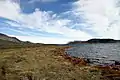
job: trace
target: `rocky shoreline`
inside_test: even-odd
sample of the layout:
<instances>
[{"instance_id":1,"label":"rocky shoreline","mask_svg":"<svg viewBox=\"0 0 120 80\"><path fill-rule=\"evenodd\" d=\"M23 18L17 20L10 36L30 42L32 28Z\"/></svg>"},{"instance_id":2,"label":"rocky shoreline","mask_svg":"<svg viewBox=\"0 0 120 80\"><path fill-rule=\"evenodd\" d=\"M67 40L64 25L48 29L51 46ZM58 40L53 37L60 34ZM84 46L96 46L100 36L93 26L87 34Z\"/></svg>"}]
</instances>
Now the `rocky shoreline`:
<instances>
[{"instance_id":1,"label":"rocky shoreline","mask_svg":"<svg viewBox=\"0 0 120 80\"><path fill-rule=\"evenodd\" d=\"M69 46L62 48L58 48L57 51L54 52L61 56L66 60L72 63L73 65L86 66L88 65L88 61L83 58L80 58L68 55L65 51L66 50L69 48L71 48L71 46Z\"/></svg>"},{"instance_id":2,"label":"rocky shoreline","mask_svg":"<svg viewBox=\"0 0 120 80\"><path fill-rule=\"evenodd\" d=\"M73 64L74 66L78 65L76 66L88 66L92 68L94 68L100 70L101 70L101 75L107 80L120 80L120 62L119 61L115 61L115 64L100 65L92 65L94 66L89 65L89 60L86 59L86 61L84 58L80 58L68 55L65 51L69 48L71 48L71 46L69 46L62 48L58 48L57 51L54 52L61 56L66 60Z\"/></svg>"}]
</instances>

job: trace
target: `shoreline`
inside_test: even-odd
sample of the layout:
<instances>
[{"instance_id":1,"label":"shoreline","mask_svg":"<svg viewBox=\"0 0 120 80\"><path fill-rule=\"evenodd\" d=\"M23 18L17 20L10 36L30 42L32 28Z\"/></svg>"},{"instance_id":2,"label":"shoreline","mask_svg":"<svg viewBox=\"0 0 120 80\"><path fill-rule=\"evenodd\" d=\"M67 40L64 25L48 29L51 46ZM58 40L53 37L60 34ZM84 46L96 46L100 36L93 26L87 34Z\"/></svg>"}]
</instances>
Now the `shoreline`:
<instances>
[{"instance_id":1,"label":"shoreline","mask_svg":"<svg viewBox=\"0 0 120 80\"><path fill-rule=\"evenodd\" d=\"M91 65L93 66L89 65L89 61L88 61L83 58L82 58L71 56L67 54L66 54L65 50L71 48L71 46L67 46L63 48L58 48L57 51L58 55L62 56L65 60L71 63L75 66L76 66L76 65L80 67L83 66L89 66L89 67L97 69L101 71L103 73L101 75L106 78L116 80L116 79L120 79L120 63L119 62L115 64L109 65Z\"/></svg>"},{"instance_id":2,"label":"shoreline","mask_svg":"<svg viewBox=\"0 0 120 80\"><path fill-rule=\"evenodd\" d=\"M58 48L57 51L58 55L61 56L67 61L73 64L74 65L84 66L88 66L88 61L83 58L82 58L71 56L65 52L65 50L71 48L71 46L66 46L63 48ZM56 52L55 51L55 53L56 53Z\"/></svg>"}]
</instances>

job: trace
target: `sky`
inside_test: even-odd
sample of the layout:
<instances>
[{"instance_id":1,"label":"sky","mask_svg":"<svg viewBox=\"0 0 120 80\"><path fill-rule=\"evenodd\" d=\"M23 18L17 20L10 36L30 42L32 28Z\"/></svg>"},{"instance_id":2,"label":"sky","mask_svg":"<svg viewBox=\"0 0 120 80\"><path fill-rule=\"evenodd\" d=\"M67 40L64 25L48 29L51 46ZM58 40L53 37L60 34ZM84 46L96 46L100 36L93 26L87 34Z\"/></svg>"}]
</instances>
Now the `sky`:
<instances>
[{"instance_id":1,"label":"sky","mask_svg":"<svg viewBox=\"0 0 120 80\"><path fill-rule=\"evenodd\" d=\"M7 35L16 37L21 40L25 41L29 41L37 43L54 44L62 44L66 43L70 41L79 40L87 40L93 38L107 38L120 39L119 30L120 32L120 0L0 0L0 33L2 33L7 34Z\"/></svg>"}]
</instances>

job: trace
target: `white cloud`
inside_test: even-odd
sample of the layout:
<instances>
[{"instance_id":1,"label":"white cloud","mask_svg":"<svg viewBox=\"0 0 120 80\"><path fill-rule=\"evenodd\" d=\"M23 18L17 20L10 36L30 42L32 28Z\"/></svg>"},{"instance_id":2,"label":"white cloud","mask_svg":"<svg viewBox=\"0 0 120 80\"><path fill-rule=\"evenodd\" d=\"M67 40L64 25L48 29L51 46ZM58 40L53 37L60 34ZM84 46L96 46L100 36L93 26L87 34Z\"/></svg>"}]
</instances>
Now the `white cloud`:
<instances>
[{"instance_id":1,"label":"white cloud","mask_svg":"<svg viewBox=\"0 0 120 80\"><path fill-rule=\"evenodd\" d=\"M71 38L60 38L56 37L58 38L54 37L44 37L38 36L40 37L36 36L22 36L10 35L11 36L16 37L21 40L22 39L24 41L29 41L37 43L41 43L50 44L65 44L71 41L73 41L75 40ZM81 39L74 39L76 40L80 40ZM81 40L86 40L87 39L83 39Z\"/></svg>"},{"instance_id":2,"label":"white cloud","mask_svg":"<svg viewBox=\"0 0 120 80\"><path fill-rule=\"evenodd\" d=\"M19 17L20 10L20 6L16 3L11 2L10 0L3 0L1 1L0 2L0 17L4 17L9 19L13 19L12 20L16 18L18 15Z\"/></svg>"},{"instance_id":3,"label":"white cloud","mask_svg":"<svg viewBox=\"0 0 120 80\"><path fill-rule=\"evenodd\" d=\"M103 38L109 38L120 39L119 30L120 32L120 8L117 4L119 0L80 0L78 1L73 4L74 8L74 13L76 16L81 17L80 15L82 15L83 19L84 17L85 23L83 24L86 24L91 27L88 28L92 31L97 33L97 35L102 37Z\"/></svg>"},{"instance_id":4,"label":"white cloud","mask_svg":"<svg viewBox=\"0 0 120 80\"><path fill-rule=\"evenodd\" d=\"M53 43L64 42L71 40L85 40L92 37L91 35L83 31L79 30L77 30L69 28L70 24L72 21L73 20L58 18L60 17L56 14L50 11L42 11L38 9L34 10L36 11L30 14L27 14L21 13L21 11L20 7L18 3L11 2L10 0L5 0L7 1L0 1L0 6L1 4L0 10L1 14L0 12L0 17L4 17L5 18L10 19L17 22L17 23L6 22L12 26L23 28L28 28L37 30L51 33L55 33L63 35L63 36L67 38L66 39L58 38L60 39L54 38L42 38L41 40L37 40L41 38L40 36L40 38L36 37L32 37L35 35L27 36L31 38L27 38L18 37L23 40L25 39L30 40L35 42L43 40L42 41L42 42L49 43L51 41L53 41ZM69 39L69 40L67 39L68 37ZM17 24L18 22L19 24ZM18 25L20 24L20 26ZM51 40L48 40L49 39Z\"/></svg>"},{"instance_id":5,"label":"white cloud","mask_svg":"<svg viewBox=\"0 0 120 80\"><path fill-rule=\"evenodd\" d=\"M29 41L37 43L41 43L50 44L65 44L70 41L72 41L72 39L66 39L58 38L44 37L38 36L40 37L36 36L20 36L12 35L8 35L11 36L16 37L21 40L22 39L24 41Z\"/></svg>"},{"instance_id":6,"label":"white cloud","mask_svg":"<svg viewBox=\"0 0 120 80\"><path fill-rule=\"evenodd\" d=\"M120 9L116 4L118 0L80 0L74 3L73 5L73 9L74 10L65 12L65 14L58 15L54 13L51 11L42 11L38 9L36 9L33 13L29 14L27 14L21 13L21 9L18 3L15 3L17 0L8 0L4 0L0 1L0 17L4 17L5 18L10 19L19 23L19 24L11 22L6 22L12 26L14 26L22 29L23 28L28 28L37 30L45 32L61 34L62 35L65 37L64 39L60 37L60 38L41 37L37 37L33 35L29 36L16 36L20 39L25 40L29 40L35 42L54 43L65 43L72 40L84 40L89 39L93 37L92 34L89 33L83 30L71 29L75 26L79 25L83 27L84 25L84 29L90 30L91 32L95 32L97 36L93 36L95 37L104 38L109 38L120 39L119 30L120 32ZM73 20L68 18L60 18L61 15L67 15L71 15L70 17L74 18ZM77 22L79 23L74 23L74 21L76 22L75 18L79 18L78 21L82 18L84 19L83 22L85 23ZM33 0L36 1L40 1L38 0ZM49 0L45 0L43 1L47 1ZM23 32L19 31L22 33L25 33ZM48 1L53 1L51 0L50 0ZM27 34L26 32L25 34Z\"/></svg>"}]
</instances>

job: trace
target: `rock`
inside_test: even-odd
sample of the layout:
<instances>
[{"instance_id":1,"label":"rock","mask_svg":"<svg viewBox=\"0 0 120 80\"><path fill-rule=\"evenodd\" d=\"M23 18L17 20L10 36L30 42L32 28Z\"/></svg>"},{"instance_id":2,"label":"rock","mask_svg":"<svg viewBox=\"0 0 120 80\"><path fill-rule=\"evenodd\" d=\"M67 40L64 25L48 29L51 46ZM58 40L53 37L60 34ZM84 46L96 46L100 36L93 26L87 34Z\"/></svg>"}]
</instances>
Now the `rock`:
<instances>
[{"instance_id":1,"label":"rock","mask_svg":"<svg viewBox=\"0 0 120 80\"><path fill-rule=\"evenodd\" d=\"M90 59L86 59L84 60L88 63L91 63Z\"/></svg>"},{"instance_id":2,"label":"rock","mask_svg":"<svg viewBox=\"0 0 120 80\"><path fill-rule=\"evenodd\" d=\"M120 65L120 61L115 61L115 65Z\"/></svg>"}]
</instances>

